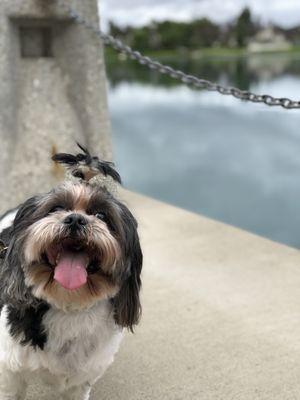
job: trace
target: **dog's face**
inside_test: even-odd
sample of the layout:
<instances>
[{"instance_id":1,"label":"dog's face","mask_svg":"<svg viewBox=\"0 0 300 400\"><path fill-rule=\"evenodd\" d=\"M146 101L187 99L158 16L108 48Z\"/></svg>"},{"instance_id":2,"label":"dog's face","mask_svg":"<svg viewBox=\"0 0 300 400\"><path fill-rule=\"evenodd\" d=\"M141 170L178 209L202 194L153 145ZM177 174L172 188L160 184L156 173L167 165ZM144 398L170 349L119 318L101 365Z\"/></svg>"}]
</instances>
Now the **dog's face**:
<instances>
[{"instance_id":1,"label":"dog's face","mask_svg":"<svg viewBox=\"0 0 300 400\"><path fill-rule=\"evenodd\" d=\"M21 206L15 219L11 240L3 268L5 283L0 289L5 290L8 298L12 298L24 303L42 299L60 309L66 310L83 309L102 299L111 299L114 305L115 319L119 325L131 328L138 321L140 310L139 292L142 257L135 219L127 208L104 189L83 183L68 183L56 188L48 194L30 199Z\"/></svg>"}]
</instances>

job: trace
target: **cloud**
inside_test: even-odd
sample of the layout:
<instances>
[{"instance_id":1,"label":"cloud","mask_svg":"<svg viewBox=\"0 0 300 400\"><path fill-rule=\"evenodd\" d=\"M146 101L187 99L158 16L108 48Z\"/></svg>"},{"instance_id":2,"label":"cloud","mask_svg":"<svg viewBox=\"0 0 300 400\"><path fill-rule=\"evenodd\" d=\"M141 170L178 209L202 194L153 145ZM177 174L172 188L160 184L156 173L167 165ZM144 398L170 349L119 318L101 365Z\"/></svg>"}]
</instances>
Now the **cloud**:
<instances>
[{"instance_id":1,"label":"cloud","mask_svg":"<svg viewBox=\"0 0 300 400\"><path fill-rule=\"evenodd\" d=\"M107 27L108 20L111 20L122 26L130 25L141 26L153 21L161 21L169 19L180 21L188 21L197 18L207 17L219 23L223 23L231 20L237 16L245 6L249 6L256 17L265 22L273 22L288 27L300 24L300 4L299 0L274 0L270 1L262 0L160 0L100 0L100 10L102 26Z\"/></svg>"}]
</instances>

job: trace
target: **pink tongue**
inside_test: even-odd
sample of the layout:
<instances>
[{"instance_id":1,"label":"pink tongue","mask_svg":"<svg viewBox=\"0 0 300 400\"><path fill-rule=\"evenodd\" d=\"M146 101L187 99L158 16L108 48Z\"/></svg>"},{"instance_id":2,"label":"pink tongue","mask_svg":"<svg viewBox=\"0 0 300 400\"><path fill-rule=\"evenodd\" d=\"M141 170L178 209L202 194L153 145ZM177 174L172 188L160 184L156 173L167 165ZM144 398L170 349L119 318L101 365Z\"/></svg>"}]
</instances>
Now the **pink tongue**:
<instances>
[{"instance_id":1,"label":"pink tongue","mask_svg":"<svg viewBox=\"0 0 300 400\"><path fill-rule=\"evenodd\" d=\"M84 285L87 281L87 273L86 268L88 264L89 259L86 253L82 252L77 252L65 251L61 253L59 260L55 269L54 279L58 282L66 289L70 290L74 290L79 288Z\"/></svg>"}]
</instances>

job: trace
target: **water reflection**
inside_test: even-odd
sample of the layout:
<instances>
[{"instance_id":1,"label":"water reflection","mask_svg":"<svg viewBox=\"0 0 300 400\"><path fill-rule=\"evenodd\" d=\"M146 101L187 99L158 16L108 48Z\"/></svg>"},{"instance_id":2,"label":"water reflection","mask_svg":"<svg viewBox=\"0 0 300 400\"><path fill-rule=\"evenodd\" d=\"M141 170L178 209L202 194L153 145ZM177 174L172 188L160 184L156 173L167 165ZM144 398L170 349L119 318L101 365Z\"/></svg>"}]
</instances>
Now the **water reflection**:
<instances>
[{"instance_id":1,"label":"water reflection","mask_svg":"<svg viewBox=\"0 0 300 400\"><path fill-rule=\"evenodd\" d=\"M183 70L190 74L203 77L210 80L225 83L231 82L231 84L241 87L243 89L249 89L251 82L256 81L256 74L248 66L247 58L235 58L230 60L226 59L216 60L204 59L201 62L189 59L185 61L181 60L176 62L167 60L174 68ZM149 83L149 79L153 85L160 86L171 86L178 85L178 82L164 75L158 74L155 72L147 72L137 64L129 60L118 65L109 66L109 77L112 86L116 86L122 82L132 82Z\"/></svg>"},{"instance_id":2,"label":"water reflection","mask_svg":"<svg viewBox=\"0 0 300 400\"><path fill-rule=\"evenodd\" d=\"M132 64L109 65L110 92L109 97L113 128L113 136L116 160L126 185L132 189L273 239L295 246L300 247L300 134L299 129L300 111L288 111L244 103L229 97L222 97L214 93L200 92L176 84L171 80L158 76ZM238 58L227 60L196 62L188 62L182 67L189 72L222 82L263 93L298 98L300 91L300 63L298 57L278 57L270 56L266 58Z\"/></svg>"},{"instance_id":3,"label":"water reflection","mask_svg":"<svg viewBox=\"0 0 300 400\"><path fill-rule=\"evenodd\" d=\"M204 77L209 80L216 81L238 87L245 90L249 89L251 85L265 79L270 80L276 77L287 74L300 78L300 53L292 55L281 54L258 55L239 57L214 57L195 60L190 58L184 59L170 59L166 58L164 62L176 68L197 76ZM124 61L109 63L108 61L107 66L110 82L113 87L123 82L132 82L149 83L160 86L169 86L178 85L178 82L164 75L149 71L135 62L128 59Z\"/></svg>"}]
</instances>

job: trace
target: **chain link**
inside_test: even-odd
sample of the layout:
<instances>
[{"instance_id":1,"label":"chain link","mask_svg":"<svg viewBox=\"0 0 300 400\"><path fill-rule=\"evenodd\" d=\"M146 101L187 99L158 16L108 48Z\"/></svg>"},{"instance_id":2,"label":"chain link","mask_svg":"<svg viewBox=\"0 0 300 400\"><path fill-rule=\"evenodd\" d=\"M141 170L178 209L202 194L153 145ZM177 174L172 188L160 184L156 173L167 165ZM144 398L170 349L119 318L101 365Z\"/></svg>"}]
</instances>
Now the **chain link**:
<instances>
[{"instance_id":1,"label":"chain link","mask_svg":"<svg viewBox=\"0 0 300 400\"><path fill-rule=\"evenodd\" d=\"M93 26L77 13L71 7L67 6L60 0L57 1L67 10L69 15L73 20L82 25L102 39L103 43L119 52L125 54L142 65L146 66L152 70L155 70L172 78L178 80L187 85L193 86L202 90L215 91L223 95L230 95L238 99L255 103L263 103L269 106L280 106L286 109L300 109L300 101L292 100L288 98L277 98L270 95L261 95L253 93L249 91L243 90L233 87L226 87L208 80L199 78L195 76L187 74L180 70L175 69L170 66L166 65L154 60L147 56L142 55L139 51L134 50L129 46L124 44L121 40L117 39L111 35L106 34L97 27Z\"/></svg>"}]
</instances>

